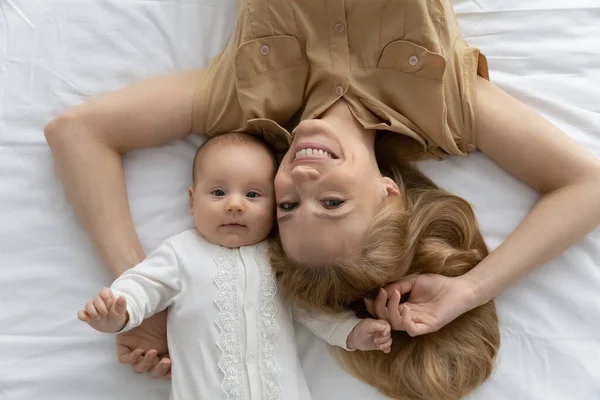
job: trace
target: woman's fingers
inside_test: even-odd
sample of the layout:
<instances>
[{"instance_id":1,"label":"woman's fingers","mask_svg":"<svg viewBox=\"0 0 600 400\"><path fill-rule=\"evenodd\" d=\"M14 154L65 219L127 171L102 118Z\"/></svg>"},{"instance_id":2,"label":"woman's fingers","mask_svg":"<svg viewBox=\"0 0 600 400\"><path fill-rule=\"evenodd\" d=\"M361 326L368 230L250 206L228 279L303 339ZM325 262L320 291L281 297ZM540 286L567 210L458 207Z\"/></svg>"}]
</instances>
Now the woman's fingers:
<instances>
[{"instance_id":1,"label":"woman's fingers","mask_svg":"<svg viewBox=\"0 0 600 400\"><path fill-rule=\"evenodd\" d=\"M149 371L158 361L157 354L159 353L155 350L149 350L141 360L133 364L133 371L138 374L144 373Z\"/></svg>"},{"instance_id":2,"label":"woman's fingers","mask_svg":"<svg viewBox=\"0 0 600 400\"><path fill-rule=\"evenodd\" d=\"M398 290L394 290L389 301L387 305L387 310L389 318L389 322L394 330L402 330L402 320L399 308L400 308L400 304L401 296L400 292Z\"/></svg>"},{"instance_id":3,"label":"woman's fingers","mask_svg":"<svg viewBox=\"0 0 600 400\"><path fill-rule=\"evenodd\" d=\"M398 281L388 285L384 288L388 295L388 296L392 297L391 296L395 290L399 291L400 295L410 292L413 288L418 278L418 275L412 275L414 276L409 276L402 279Z\"/></svg>"},{"instance_id":4,"label":"woman's fingers","mask_svg":"<svg viewBox=\"0 0 600 400\"><path fill-rule=\"evenodd\" d=\"M415 325L413 321L412 320L412 313L409 306L404 305L402 308L402 324L405 331L411 336L415 336Z\"/></svg>"},{"instance_id":5,"label":"woman's fingers","mask_svg":"<svg viewBox=\"0 0 600 400\"><path fill-rule=\"evenodd\" d=\"M375 313L375 309L373 300L365 298L364 301L365 302L365 306L369 314L374 317L376 316Z\"/></svg>"},{"instance_id":6,"label":"woman's fingers","mask_svg":"<svg viewBox=\"0 0 600 400\"><path fill-rule=\"evenodd\" d=\"M125 364L132 365L136 363L140 357L144 355L145 350L141 349L136 349L132 351L129 347L123 345L119 345L117 351L118 349L118 359L121 364Z\"/></svg>"},{"instance_id":7,"label":"woman's fingers","mask_svg":"<svg viewBox=\"0 0 600 400\"><path fill-rule=\"evenodd\" d=\"M414 315L412 311L408 306L404 305L402 311L402 322L404 326L404 330L412 337L421 335L433 332L437 330L432 323L424 323L422 319Z\"/></svg>"},{"instance_id":8,"label":"woman's fingers","mask_svg":"<svg viewBox=\"0 0 600 400\"><path fill-rule=\"evenodd\" d=\"M375 300L375 310L377 318L389 321L388 316L387 307L387 297L388 299L387 293L384 289L380 289L376 299Z\"/></svg>"},{"instance_id":9,"label":"woman's fingers","mask_svg":"<svg viewBox=\"0 0 600 400\"><path fill-rule=\"evenodd\" d=\"M155 378L167 377L167 375L170 371L171 365L171 360L168 358L163 358L155 365L148 371L149 375Z\"/></svg>"}]
</instances>

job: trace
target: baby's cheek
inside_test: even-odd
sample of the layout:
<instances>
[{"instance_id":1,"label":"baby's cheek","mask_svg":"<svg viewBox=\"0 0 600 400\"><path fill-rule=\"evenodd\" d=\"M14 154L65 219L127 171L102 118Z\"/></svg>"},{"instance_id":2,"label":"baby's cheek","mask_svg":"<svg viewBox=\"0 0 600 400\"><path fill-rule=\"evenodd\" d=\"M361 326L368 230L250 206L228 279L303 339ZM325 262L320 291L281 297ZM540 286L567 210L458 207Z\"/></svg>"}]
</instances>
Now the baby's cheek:
<instances>
[{"instance_id":1,"label":"baby's cheek","mask_svg":"<svg viewBox=\"0 0 600 400\"><path fill-rule=\"evenodd\" d=\"M206 225L202 223L202 218L200 218L200 216L196 214L195 216L194 214L194 223L196 230L198 230L201 234L205 234L207 232L204 232Z\"/></svg>"},{"instance_id":2,"label":"baby's cheek","mask_svg":"<svg viewBox=\"0 0 600 400\"><path fill-rule=\"evenodd\" d=\"M214 217L210 211L210 207L196 207L194 210L194 223L197 230L206 235L209 232L206 232L210 227L213 221Z\"/></svg>"},{"instance_id":3,"label":"baby's cheek","mask_svg":"<svg viewBox=\"0 0 600 400\"><path fill-rule=\"evenodd\" d=\"M270 207L265 207L263 208L260 216L260 220L264 223L265 229L270 230L275 220L275 211L274 206L272 207L268 206Z\"/></svg>"}]
</instances>

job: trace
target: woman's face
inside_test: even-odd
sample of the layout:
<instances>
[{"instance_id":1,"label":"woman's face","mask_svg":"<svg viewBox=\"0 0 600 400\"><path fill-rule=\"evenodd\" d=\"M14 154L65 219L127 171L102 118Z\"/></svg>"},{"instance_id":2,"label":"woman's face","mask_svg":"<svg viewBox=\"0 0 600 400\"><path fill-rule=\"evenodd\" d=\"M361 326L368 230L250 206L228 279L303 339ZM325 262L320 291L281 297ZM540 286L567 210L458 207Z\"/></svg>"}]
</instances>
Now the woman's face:
<instances>
[{"instance_id":1,"label":"woman's face","mask_svg":"<svg viewBox=\"0 0 600 400\"><path fill-rule=\"evenodd\" d=\"M382 177L376 163L374 148L375 132L366 130L355 120L345 104L340 107L336 105L319 119L302 121L296 128L291 146L281 163L275 179L275 190L277 205L277 217L281 239L286 255L297 262L309 266L318 266L334 259L351 257L354 251L359 248L379 205L391 194L398 194L398 188L391 179Z\"/></svg>"}]
</instances>

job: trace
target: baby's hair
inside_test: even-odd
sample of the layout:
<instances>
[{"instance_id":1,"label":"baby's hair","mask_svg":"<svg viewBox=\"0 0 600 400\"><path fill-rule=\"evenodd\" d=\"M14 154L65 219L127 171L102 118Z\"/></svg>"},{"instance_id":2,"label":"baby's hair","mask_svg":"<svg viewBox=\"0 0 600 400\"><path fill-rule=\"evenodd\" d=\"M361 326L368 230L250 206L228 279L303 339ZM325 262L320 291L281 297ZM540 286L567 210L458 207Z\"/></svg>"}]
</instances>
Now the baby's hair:
<instances>
[{"instance_id":1,"label":"baby's hair","mask_svg":"<svg viewBox=\"0 0 600 400\"><path fill-rule=\"evenodd\" d=\"M240 133L224 133L226 134L221 134L208 139L196 152L193 163L192 177L193 183L195 186L197 175L197 171L200 161L202 158L201 154L216 146L241 146L251 144L259 145L269 154L272 159L274 168L274 173L277 171L278 165L277 159L272 150L265 141L258 137L250 134Z\"/></svg>"},{"instance_id":2,"label":"baby's hair","mask_svg":"<svg viewBox=\"0 0 600 400\"><path fill-rule=\"evenodd\" d=\"M390 198L379 210L368 233L359 260L338 260L317 268L303 266L287 258L280 240L274 239L271 245L271 263L279 283L289 300L301 308L334 313L352 309L360 318L369 316L363 302L364 297L374 298L380 288L407 275L431 273L453 277L466 273L487 256L488 250L478 228L472 208L466 201L441 189L411 166L395 163L395 168L382 168L383 175L394 179L401 191L400 199ZM500 335L494 302L491 301L464 314L438 331L421 336L411 337L404 332L394 332L391 354L374 351L368 352L350 352L332 349L335 356L349 372L393 398L405 400L458 400L476 388L490 376L500 343Z\"/></svg>"}]
</instances>

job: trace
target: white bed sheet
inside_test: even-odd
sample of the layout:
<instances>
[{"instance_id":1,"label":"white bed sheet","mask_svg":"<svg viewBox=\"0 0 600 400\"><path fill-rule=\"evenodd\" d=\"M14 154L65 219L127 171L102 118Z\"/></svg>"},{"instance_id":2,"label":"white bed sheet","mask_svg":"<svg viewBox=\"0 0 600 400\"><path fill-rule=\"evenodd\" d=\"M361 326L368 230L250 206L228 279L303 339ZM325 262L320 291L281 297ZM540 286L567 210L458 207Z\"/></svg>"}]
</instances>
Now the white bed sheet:
<instances>
[{"instance_id":1,"label":"white bed sheet","mask_svg":"<svg viewBox=\"0 0 600 400\"><path fill-rule=\"evenodd\" d=\"M76 311L99 287L111 283L66 201L43 136L43 126L53 115L88 98L148 76L204 65L226 42L235 17L235 0L0 0L0 400L128 399L167 400L169 383L136 375L116 361L114 338L96 333L76 320ZM545 116L598 156L600 155L600 0L454 0L455 9L467 40L487 53L493 80ZM600 230L596 230L572 249L505 292L497 301L501 324L502 346L494 376L472 395L472 399L565 399L592 400L600 397ZM126 173L134 220L146 250L151 250L165 238L193 225L186 214L186 187L190 178L190 164L198 141L193 138L156 149L137 152L126 157ZM479 153L463 159L423 163L422 168L444 186L473 203L489 246L495 247L511 232L535 201L536 193L506 175ZM299 327L298 338L302 361L315 399L377 399L382 397L342 371L326 352L324 344Z\"/></svg>"}]
</instances>

